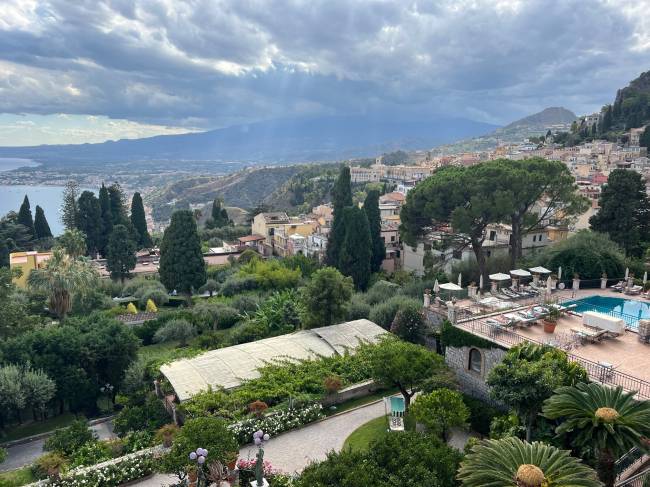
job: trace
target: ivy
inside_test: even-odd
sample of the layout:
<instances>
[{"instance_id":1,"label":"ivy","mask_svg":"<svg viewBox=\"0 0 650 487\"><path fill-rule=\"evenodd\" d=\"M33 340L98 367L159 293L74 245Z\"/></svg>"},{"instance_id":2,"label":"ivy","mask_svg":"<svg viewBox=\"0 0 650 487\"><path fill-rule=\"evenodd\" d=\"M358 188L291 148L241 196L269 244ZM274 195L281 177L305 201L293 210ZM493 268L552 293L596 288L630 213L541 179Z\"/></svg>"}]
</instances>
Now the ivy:
<instances>
[{"instance_id":1,"label":"ivy","mask_svg":"<svg viewBox=\"0 0 650 487\"><path fill-rule=\"evenodd\" d=\"M504 348L488 340L476 336L459 328L454 326L446 319L442 324L440 338L444 349L448 346L457 347L474 347L487 349L498 348Z\"/></svg>"}]
</instances>

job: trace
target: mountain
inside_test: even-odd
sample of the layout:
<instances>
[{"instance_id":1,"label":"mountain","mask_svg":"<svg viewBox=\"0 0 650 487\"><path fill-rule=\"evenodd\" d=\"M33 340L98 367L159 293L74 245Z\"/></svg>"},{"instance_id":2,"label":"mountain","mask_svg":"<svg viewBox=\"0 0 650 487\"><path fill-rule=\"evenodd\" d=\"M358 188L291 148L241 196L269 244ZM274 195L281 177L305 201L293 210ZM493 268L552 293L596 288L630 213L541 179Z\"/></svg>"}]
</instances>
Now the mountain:
<instances>
[{"instance_id":1,"label":"mountain","mask_svg":"<svg viewBox=\"0 0 650 487\"><path fill-rule=\"evenodd\" d=\"M555 125L569 125L578 117L571 111L562 107L549 107L537 113L533 114L511 123L496 132L507 132L522 129L537 129L544 130Z\"/></svg>"},{"instance_id":2,"label":"mountain","mask_svg":"<svg viewBox=\"0 0 650 487\"><path fill-rule=\"evenodd\" d=\"M641 127L650 121L650 70L643 73L638 77L630 82L627 87L618 90L614 103L611 109L611 122L608 121L607 129L620 130L628 130L631 128ZM608 107L604 107L604 114Z\"/></svg>"},{"instance_id":3,"label":"mountain","mask_svg":"<svg viewBox=\"0 0 650 487\"><path fill-rule=\"evenodd\" d=\"M183 160L272 162L277 163L307 161L337 160L354 157L369 156L398 149L427 149L437 145L490 132L496 126L461 118L431 118L421 117L401 120L388 117L360 116L331 116L272 120L197 133L159 136L141 139L112 141L96 144L36 146L32 147L0 147L0 157L16 157L33 159L42 162L69 163L95 161L99 163L156 160L178 161Z\"/></svg>"}]
</instances>

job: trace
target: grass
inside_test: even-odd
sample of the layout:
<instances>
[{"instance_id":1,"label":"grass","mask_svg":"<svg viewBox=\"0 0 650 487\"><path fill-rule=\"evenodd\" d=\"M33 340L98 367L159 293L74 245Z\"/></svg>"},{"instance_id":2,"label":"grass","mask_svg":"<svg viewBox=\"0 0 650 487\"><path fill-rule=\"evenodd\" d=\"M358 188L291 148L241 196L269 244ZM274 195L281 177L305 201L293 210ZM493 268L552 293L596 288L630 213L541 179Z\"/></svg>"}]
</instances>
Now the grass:
<instances>
[{"instance_id":1,"label":"grass","mask_svg":"<svg viewBox=\"0 0 650 487\"><path fill-rule=\"evenodd\" d=\"M36 480L31 471L29 467L25 467L18 469L0 473L0 487L16 487L25 485L33 482Z\"/></svg>"},{"instance_id":2,"label":"grass","mask_svg":"<svg viewBox=\"0 0 650 487\"><path fill-rule=\"evenodd\" d=\"M5 436L0 436L0 441L5 442L12 441L46 432L52 431L56 429L68 426L73 421L78 418L72 413L65 413L42 421L29 423L8 429Z\"/></svg>"},{"instance_id":3,"label":"grass","mask_svg":"<svg viewBox=\"0 0 650 487\"><path fill-rule=\"evenodd\" d=\"M388 427L387 416L383 416L372 420L359 427L348 436L344 443L343 449L345 450L349 449L353 451L364 451L368 449L371 442L379 438L387 431Z\"/></svg>"},{"instance_id":4,"label":"grass","mask_svg":"<svg viewBox=\"0 0 650 487\"><path fill-rule=\"evenodd\" d=\"M328 416L346 411L362 405L368 404L383 398L383 397L393 395L399 391L396 389L388 389L375 392L371 394L344 402L340 404L336 405L336 409L327 408L324 412Z\"/></svg>"},{"instance_id":5,"label":"grass","mask_svg":"<svg viewBox=\"0 0 650 487\"><path fill-rule=\"evenodd\" d=\"M163 359L167 357L173 358L178 346L178 341L171 341L169 342L158 343L140 347L138 351L138 356L146 361L148 361Z\"/></svg>"}]
</instances>

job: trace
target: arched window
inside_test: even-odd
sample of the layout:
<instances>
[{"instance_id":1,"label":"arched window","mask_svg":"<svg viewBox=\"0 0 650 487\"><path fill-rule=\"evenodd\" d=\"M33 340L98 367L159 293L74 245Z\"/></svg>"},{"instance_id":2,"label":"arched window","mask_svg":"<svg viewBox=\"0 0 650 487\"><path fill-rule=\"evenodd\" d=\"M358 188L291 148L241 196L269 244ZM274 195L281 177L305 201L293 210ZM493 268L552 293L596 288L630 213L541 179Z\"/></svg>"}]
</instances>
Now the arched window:
<instances>
[{"instance_id":1,"label":"arched window","mask_svg":"<svg viewBox=\"0 0 650 487\"><path fill-rule=\"evenodd\" d=\"M469 355L469 362L468 366L469 370L480 374L482 371L482 356L480 351L475 348L471 348Z\"/></svg>"}]
</instances>

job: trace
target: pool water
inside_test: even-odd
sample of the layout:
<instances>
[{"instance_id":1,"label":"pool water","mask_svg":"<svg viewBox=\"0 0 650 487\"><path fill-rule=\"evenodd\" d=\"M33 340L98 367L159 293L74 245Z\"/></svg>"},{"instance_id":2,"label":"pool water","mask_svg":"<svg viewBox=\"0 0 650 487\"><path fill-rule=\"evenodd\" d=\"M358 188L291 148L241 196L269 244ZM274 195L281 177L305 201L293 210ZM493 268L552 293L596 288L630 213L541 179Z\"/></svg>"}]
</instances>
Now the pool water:
<instances>
[{"instance_id":1,"label":"pool water","mask_svg":"<svg viewBox=\"0 0 650 487\"><path fill-rule=\"evenodd\" d=\"M622 298L615 297L594 295L583 298L570 301L563 303L565 305L576 304L574 311L581 313L585 311L594 311L604 313L615 317L622 318L629 326L634 328L638 326L639 319L650 319L650 303Z\"/></svg>"}]
</instances>

